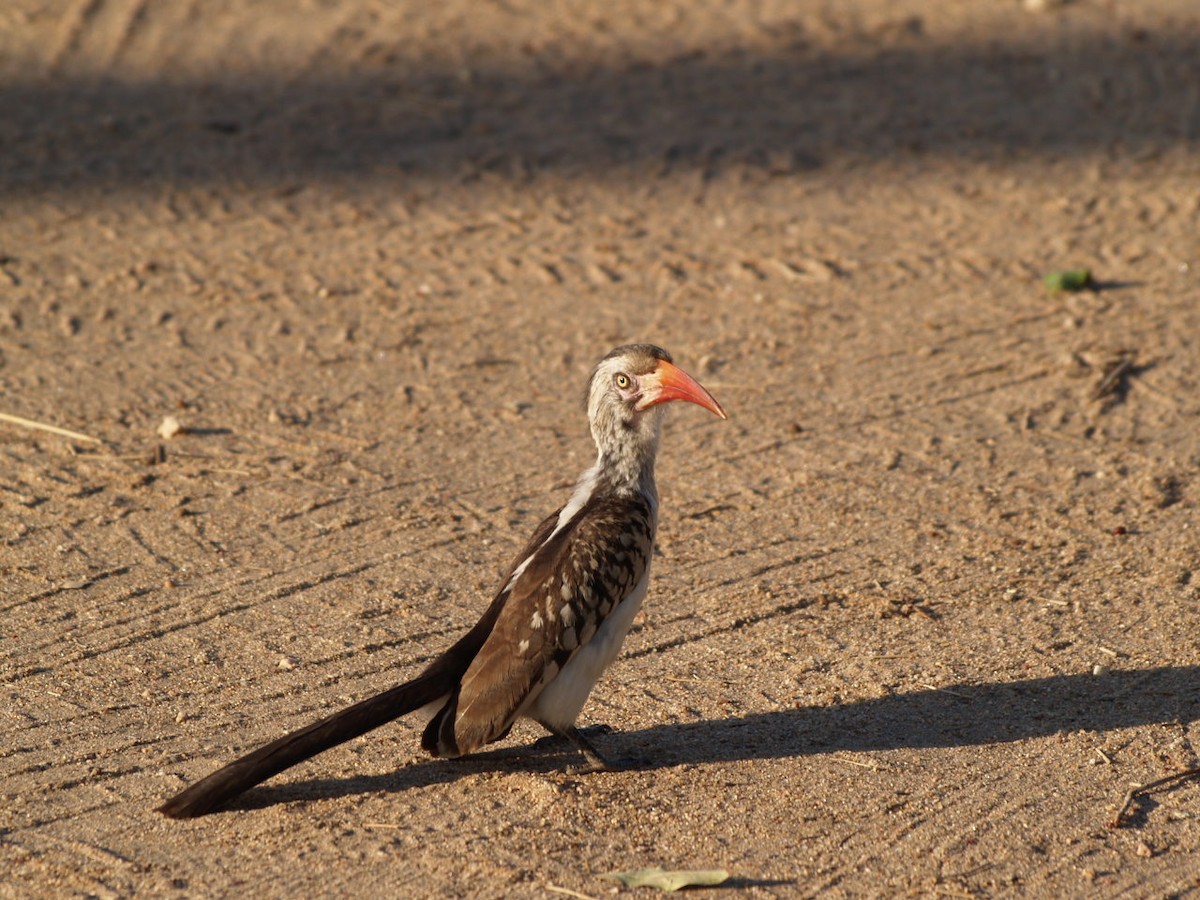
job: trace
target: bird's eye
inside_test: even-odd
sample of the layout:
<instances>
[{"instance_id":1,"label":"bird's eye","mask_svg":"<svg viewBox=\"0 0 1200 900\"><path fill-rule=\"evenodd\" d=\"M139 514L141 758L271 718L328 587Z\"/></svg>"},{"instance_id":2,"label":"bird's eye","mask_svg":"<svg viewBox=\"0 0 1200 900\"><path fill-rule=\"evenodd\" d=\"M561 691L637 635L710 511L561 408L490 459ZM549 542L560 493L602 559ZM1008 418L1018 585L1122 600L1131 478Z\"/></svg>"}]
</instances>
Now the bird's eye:
<instances>
[{"instance_id":1,"label":"bird's eye","mask_svg":"<svg viewBox=\"0 0 1200 900\"><path fill-rule=\"evenodd\" d=\"M618 388L623 390L628 389L631 385L631 380L629 376L623 372L619 372L614 377L614 383Z\"/></svg>"}]
</instances>

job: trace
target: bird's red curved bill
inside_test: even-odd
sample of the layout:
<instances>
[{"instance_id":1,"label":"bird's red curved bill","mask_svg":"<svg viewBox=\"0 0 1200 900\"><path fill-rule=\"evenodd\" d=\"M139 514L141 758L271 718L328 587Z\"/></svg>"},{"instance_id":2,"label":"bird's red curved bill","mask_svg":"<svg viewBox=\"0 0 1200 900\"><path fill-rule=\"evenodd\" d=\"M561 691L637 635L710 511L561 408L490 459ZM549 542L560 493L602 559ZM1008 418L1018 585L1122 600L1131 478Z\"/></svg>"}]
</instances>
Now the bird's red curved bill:
<instances>
[{"instance_id":1,"label":"bird's red curved bill","mask_svg":"<svg viewBox=\"0 0 1200 900\"><path fill-rule=\"evenodd\" d=\"M664 360L660 361L652 377L657 383L657 389L647 393L638 405L641 410L660 403L677 400L682 400L702 406L723 419L727 419L726 413L709 391L684 371Z\"/></svg>"}]
</instances>

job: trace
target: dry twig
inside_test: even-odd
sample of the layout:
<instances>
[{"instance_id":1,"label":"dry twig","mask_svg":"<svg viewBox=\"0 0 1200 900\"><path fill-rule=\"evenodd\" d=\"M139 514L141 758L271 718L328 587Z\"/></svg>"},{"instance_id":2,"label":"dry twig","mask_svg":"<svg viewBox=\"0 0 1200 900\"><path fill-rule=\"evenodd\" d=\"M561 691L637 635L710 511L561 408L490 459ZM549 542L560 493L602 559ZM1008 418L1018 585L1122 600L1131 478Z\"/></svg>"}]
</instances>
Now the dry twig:
<instances>
[{"instance_id":1,"label":"dry twig","mask_svg":"<svg viewBox=\"0 0 1200 900\"><path fill-rule=\"evenodd\" d=\"M1200 778L1200 767L1194 767L1155 780L1149 783L1131 788L1126 794L1121 806L1116 813L1105 825L1110 829L1117 829L1124 825L1137 799L1161 788L1173 785L1189 779Z\"/></svg>"},{"instance_id":2,"label":"dry twig","mask_svg":"<svg viewBox=\"0 0 1200 900\"><path fill-rule=\"evenodd\" d=\"M1106 365L1106 373L1093 391L1092 400L1100 400L1116 393L1120 390L1122 382L1134 371L1134 359L1130 356L1121 356Z\"/></svg>"}]
</instances>

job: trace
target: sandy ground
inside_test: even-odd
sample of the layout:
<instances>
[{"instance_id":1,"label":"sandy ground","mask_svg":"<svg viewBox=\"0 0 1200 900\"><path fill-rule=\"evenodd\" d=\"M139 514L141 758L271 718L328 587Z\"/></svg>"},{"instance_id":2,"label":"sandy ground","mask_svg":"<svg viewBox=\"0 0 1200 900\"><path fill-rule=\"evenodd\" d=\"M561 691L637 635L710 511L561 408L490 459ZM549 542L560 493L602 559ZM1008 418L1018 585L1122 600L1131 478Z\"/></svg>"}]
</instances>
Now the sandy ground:
<instances>
[{"instance_id":1,"label":"sandy ground","mask_svg":"<svg viewBox=\"0 0 1200 900\"><path fill-rule=\"evenodd\" d=\"M1084 0L1038 13L1008 0L616 3L173 0L7 0L0 16L0 411L81 432L99 443L0 424L0 896L537 896L609 893L603 872L647 866L728 868L739 896L1173 896L1200 892L1200 784L1189 781L1141 800L1125 828L1105 827L1129 786L1200 765L1200 530L1196 527L1200 455L1200 13L1193 0ZM665 344L732 412L728 424L693 408L673 410L658 468L664 515L647 614L583 715L616 728L601 749L647 759L637 770L582 778L562 774L569 756L523 725L493 753L458 763L423 758L413 722L398 722L281 775L227 811L188 824L162 819L153 807L236 754L410 675L479 615L509 557L592 458L579 401L591 363L616 343L638 339ZM1090 265L1099 290L1049 295L1042 274ZM188 432L163 441L155 428L175 415Z\"/></svg>"}]
</instances>

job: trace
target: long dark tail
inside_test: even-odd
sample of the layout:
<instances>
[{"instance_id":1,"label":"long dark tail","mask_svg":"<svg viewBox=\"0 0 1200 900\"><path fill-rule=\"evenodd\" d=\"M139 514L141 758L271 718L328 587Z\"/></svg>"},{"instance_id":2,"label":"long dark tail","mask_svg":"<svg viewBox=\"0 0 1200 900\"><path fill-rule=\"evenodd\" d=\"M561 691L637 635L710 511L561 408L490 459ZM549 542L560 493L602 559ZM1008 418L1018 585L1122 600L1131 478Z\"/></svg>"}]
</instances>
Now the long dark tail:
<instances>
[{"instance_id":1,"label":"long dark tail","mask_svg":"<svg viewBox=\"0 0 1200 900\"><path fill-rule=\"evenodd\" d=\"M438 699L452 689L453 681L444 670L434 669L411 681L376 695L268 744L229 764L186 789L163 804L158 811L169 817L178 819L197 817L205 814L252 787L280 772L332 747L359 736Z\"/></svg>"}]
</instances>

